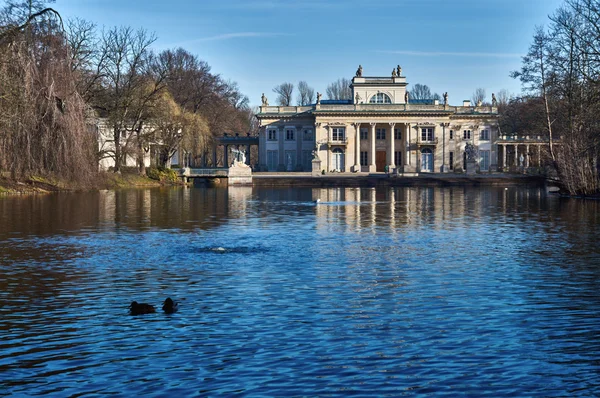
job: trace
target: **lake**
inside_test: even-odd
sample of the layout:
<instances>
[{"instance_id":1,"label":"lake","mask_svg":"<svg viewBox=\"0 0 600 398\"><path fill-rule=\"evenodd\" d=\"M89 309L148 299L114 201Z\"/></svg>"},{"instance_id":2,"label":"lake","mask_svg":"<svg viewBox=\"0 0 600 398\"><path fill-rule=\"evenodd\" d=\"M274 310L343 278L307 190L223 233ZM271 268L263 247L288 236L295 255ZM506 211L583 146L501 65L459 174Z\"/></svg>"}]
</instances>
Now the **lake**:
<instances>
[{"instance_id":1,"label":"lake","mask_svg":"<svg viewBox=\"0 0 600 398\"><path fill-rule=\"evenodd\" d=\"M410 396L414 395L516 397L600 396L600 202L548 196L543 187L508 187L388 188L168 188L0 197L0 396L96 396L113 394L127 396ZM132 300L156 305L157 313L134 316L127 314ZM176 314L164 314L159 307L168 296L180 304Z\"/></svg>"}]
</instances>

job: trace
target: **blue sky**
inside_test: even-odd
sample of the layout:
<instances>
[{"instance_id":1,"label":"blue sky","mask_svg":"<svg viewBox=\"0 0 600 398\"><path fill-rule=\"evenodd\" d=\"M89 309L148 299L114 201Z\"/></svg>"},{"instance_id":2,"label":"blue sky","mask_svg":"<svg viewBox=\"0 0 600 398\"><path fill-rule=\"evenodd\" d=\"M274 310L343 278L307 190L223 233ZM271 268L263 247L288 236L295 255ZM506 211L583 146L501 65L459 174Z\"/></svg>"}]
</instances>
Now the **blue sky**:
<instances>
[{"instance_id":1,"label":"blue sky","mask_svg":"<svg viewBox=\"0 0 600 398\"><path fill-rule=\"evenodd\" d=\"M358 66L362 63L364 76L389 76L396 65L401 65L410 87L417 83L426 84L436 93L448 92L450 104L458 104L464 99L470 99L476 88L485 87L489 101L491 94L505 88L512 93L520 93L520 83L509 77L509 72L520 67L520 58L528 49L535 25L547 25L549 16L562 4L562 0L308 0L301 1L280 0L57 0L53 6L66 18L78 17L95 22L100 28L127 25L137 28L142 27L158 36L154 46L156 50L183 47L207 62L214 72L238 83L241 91L249 97L251 105L259 105L262 91L273 103L275 98L272 88L280 83L304 80L317 91L324 93L328 84L342 77L352 78Z\"/></svg>"}]
</instances>

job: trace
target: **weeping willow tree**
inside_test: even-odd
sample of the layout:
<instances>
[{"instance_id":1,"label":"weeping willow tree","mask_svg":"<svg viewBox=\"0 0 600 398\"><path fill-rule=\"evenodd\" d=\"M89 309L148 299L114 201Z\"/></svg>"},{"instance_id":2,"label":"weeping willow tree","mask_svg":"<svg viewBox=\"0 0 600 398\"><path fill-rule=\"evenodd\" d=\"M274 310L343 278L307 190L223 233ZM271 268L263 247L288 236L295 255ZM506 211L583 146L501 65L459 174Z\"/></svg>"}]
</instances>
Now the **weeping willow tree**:
<instances>
[{"instance_id":1,"label":"weeping willow tree","mask_svg":"<svg viewBox=\"0 0 600 398\"><path fill-rule=\"evenodd\" d=\"M85 124L86 105L77 90L60 15L53 8L44 8L43 3L31 0L24 3L9 2L1 12L0 27L0 172L9 172L12 178L25 179L33 175L56 176L69 179L76 184L85 184L90 182L97 168L94 153L95 138Z\"/></svg>"}]
</instances>

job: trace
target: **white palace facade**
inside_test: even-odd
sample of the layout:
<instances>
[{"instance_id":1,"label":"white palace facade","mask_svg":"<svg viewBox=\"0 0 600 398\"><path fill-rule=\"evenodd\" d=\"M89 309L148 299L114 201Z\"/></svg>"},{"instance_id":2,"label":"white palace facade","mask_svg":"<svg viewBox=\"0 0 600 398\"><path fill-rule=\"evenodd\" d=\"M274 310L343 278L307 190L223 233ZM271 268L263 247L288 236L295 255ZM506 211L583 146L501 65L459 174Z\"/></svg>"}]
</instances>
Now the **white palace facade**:
<instances>
[{"instance_id":1,"label":"white palace facade","mask_svg":"<svg viewBox=\"0 0 600 398\"><path fill-rule=\"evenodd\" d=\"M465 172L467 161L465 149L468 143L475 147L475 158L478 172L489 172L498 170L498 114L494 99L491 107L466 101L460 106L449 106L447 93L442 101L414 101L408 98L406 77L401 76L401 67L396 68L391 77L363 77L360 66L351 84L352 100L321 100L318 93L316 103L308 106L269 106L265 96L257 117L260 123L258 170L263 171L312 171L312 159L319 159L324 172L359 172L368 173L389 171L408 174L431 172L441 173Z\"/></svg>"}]
</instances>

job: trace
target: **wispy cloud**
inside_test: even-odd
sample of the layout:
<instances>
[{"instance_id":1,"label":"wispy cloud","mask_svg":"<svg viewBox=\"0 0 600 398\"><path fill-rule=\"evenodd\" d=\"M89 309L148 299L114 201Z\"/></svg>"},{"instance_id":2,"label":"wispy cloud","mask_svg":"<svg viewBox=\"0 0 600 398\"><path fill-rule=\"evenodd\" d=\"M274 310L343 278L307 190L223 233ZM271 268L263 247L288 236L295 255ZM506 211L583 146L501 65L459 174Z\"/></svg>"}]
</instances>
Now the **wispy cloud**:
<instances>
[{"instance_id":1,"label":"wispy cloud","mask_svg":"<svg viewBox=\"0 0 600 398\"><path fill-rule=\"evenodd\" d=\"M435 57L441 56L462 57L469 57L492 58L519 58L523 56L523 54L513 53L499 53L477 52L447 52L425 51L407 51L403 50L399 51L386 50L384 51L377 51L378 53L391 54L395 54L416 56Z\"/></svg>"},{"instance_id":2,"label":"wispy cloud","mask_svg":"<svg viewBox=\"0 0 600 398\"><path fill-rule=\"evenodd\" d=\"M289 34L280 33L258 32L237 32L235 33L229 33L206 37L193 39L191 42L199 42L214 41L227 40L241 38L269 37L273 37L287 35Z\"/></svg>"}]
</instances>

